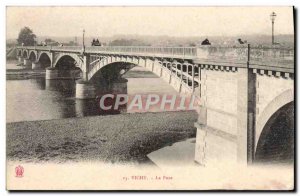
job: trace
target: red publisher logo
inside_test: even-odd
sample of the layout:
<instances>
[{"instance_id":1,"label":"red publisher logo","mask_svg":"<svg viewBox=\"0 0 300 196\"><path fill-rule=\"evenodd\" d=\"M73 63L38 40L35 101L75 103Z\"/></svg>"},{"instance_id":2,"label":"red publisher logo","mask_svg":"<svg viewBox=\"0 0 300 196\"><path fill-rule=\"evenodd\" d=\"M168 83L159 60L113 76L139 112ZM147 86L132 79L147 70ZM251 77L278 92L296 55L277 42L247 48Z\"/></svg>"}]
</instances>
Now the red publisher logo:
<instances>
[{"instance_id":1,"label":"red publisher logo","mask_svg":"<svg viewBox=\"0 0 300 196\"><path fill-rule=\"evenodd\" d=\"M15 169L16 177L23 177L24 169L21 165L17 166Z\"/></svg>"}]
</instances>

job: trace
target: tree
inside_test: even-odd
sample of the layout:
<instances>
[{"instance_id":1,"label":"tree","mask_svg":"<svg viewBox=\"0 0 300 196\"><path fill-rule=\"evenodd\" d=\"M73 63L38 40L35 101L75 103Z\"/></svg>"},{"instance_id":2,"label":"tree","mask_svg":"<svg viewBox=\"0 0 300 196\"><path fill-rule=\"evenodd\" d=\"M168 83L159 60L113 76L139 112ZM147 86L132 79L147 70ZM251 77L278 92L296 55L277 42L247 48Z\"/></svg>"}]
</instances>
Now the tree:
<instances>
[{"instance_id":1,"label":"tree","mask_svg":"<svg viewBox=\"0 0 300 196\"><path fill-rule=\"evenodd\" d=\"M47 43L56 42L50 38L46 38L45 41Z\"/></svg>"},{"instance_id":2,"label":"tree","mask_svg":"<svg viewBox=\"0 0 300 196\"><path fill-rule=\"evenodd\" d=\"M36 36L29 27L25 27L23 28L22 28L19 34L17 41L19 45L25 44L23 45L25 46L33 46L35 44L35 40Z\"/></svg>"},{"instance_id":3,"label":"tree","mask_svg":"<svg viewBox=\"0 0 300 196\"><path fill-rule=\"evenodd\" d=\"M115 40L114 40L111 42L110 43L111 46L148 46L150 45L141 40L133 39L117 39Z\"/></svg>"}]
</instances>

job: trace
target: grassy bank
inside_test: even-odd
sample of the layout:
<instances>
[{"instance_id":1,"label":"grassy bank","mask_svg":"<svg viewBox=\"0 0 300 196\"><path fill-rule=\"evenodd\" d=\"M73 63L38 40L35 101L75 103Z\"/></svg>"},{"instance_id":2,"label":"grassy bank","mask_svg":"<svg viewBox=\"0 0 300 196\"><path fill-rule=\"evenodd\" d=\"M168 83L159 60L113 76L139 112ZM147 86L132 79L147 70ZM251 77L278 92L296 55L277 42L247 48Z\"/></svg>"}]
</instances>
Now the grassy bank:
<instances>
[{"instance_id":1,"label":"grassy bank","mask_svg":"<svg viewBox=\"0 0 300 196\"><path fill-rule=\"evenodd\" d=\"M53 120L7 123L7 158L10 160L41 161L52 161L59 162L89 160L99 160L107 162L147 162L148 159L146 155L154 151L178 141L195 136L196 131L194 124L197 118L197 113L190 111L185 112L146 113L112 115L110 116L102 116Z\"/></svg>"}]
</instances>

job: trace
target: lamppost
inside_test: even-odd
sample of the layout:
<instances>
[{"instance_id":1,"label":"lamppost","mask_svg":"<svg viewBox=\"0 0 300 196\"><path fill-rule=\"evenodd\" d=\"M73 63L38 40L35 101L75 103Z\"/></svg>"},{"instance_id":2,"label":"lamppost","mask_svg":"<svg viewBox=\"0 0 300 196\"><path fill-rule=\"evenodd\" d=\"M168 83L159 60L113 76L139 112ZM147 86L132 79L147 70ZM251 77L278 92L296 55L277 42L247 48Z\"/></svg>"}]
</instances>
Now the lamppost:
<instances>
[{"instance_id":1,"label":"lamppost","mask_svg":"<svg viewBox=\"0 0 300 196\"><path fill-rule=\"evenodd\" d=\"M85 34L85 29L83 29L83 42L82 40L83 53L85 52L85 42L84 44L85 36L84 38Z\"/></svg>"},{"instance_id":2,"label":"lamppost","mask_svg":"<svg viewBox=\"0 0 300 196\"><path fill-rule=\"evenodd\" d=\"M272 45L275 44L274 39L274 22L276 17L276 13L274 12L272 12L270 16L270 18L272 22Z\"/></svg>"},{"instance_id":3,"label":"lamppost","mask_svg":"<svg viewBox=\"0 0 300 196\"><path fill-rule=\"evenodd\" d=\"M85 46L84 39L85 33L85 29L83 29L83 48Z\"/></svg>"}]
</instances>

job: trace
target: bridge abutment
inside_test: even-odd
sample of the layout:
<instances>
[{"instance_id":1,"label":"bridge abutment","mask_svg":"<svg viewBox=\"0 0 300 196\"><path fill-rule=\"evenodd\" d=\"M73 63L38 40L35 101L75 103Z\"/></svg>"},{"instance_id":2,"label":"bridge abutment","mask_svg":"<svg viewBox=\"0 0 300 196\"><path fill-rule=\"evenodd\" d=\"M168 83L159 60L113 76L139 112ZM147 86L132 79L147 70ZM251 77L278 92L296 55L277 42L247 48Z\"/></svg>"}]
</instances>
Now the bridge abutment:
<instances>
[{"instance_id":1,"label":"bridge abutment","mask_svg":"<svg viewBox=\"0 0 300 196\"><path fill-rule=\"evenodd\" d=\"M255 75L247 68L234 68L230 67L222 71L213 69L212 67L208 67L208 69L202 69L201 72L202 83L201 90L201 105L199 111L199 116L198 121L195 125L197 129L195 161L203 165L209 165L221 163L234 163L247 164L252 155L253 143L253 136L255 128L255 83Z\"/></svg>"}]
</instances>

